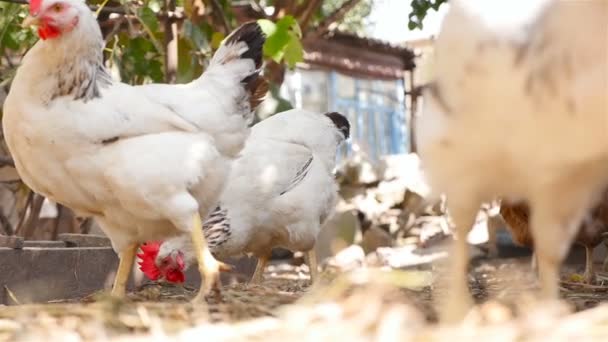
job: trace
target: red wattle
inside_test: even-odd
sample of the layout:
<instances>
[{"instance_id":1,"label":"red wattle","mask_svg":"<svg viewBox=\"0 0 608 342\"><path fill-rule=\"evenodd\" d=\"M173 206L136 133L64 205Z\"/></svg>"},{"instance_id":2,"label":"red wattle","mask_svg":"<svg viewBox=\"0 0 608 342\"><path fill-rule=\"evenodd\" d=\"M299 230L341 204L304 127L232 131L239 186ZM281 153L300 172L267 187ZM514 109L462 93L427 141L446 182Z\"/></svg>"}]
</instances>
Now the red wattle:
<instances>
[{"instance_id":1,"label":"red wattle","mask_svg":"<svg viewBox=\"0 0 608 342\"><path fill-rule=\"evenodd\" d=\"M50 39L58 37L61 33L61 31L55 27L51 26L47 24L42 24L38 29L38 33L39 37L43 40Z\"/></svg>"}]
</instances>

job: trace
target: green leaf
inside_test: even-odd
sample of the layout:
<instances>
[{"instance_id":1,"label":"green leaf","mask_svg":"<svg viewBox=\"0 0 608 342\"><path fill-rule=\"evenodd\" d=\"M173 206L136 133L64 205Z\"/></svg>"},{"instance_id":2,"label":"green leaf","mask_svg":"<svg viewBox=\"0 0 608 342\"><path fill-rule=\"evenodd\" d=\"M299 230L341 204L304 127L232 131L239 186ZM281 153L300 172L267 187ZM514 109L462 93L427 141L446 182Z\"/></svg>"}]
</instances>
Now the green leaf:
<instances>
[{"instance_id":1,"label":"green leaf","mask_svg":"<svg viewBox=\"0 0 608 342\"><path fill-rule=\"evenodd\" d=\"M277 62L277 63L281 61L284 51L283 51L286 46L290 40L290 36L288 30L279 30L277 29L274 34L268 36L266 41L263 47L263 51L265 55L271 58Z\"/></svg>"},{"instance_id":2,"label":"green leaf","mask_svg":"<svg viewBox=\"0 0 608 342\"><path fill-rule=\"evenodd\" d=\"M4 38L1 43L6 47L12 50L18 50L20 46L20 44L18 41L18 36L19 35L14 32L5 35Z\"/></svg>"},{"instance_id":3,"label":"green leaf","mask_svg":"<svg viewBox=\"0 0 608 342\"><path fill-rule=\"evenodd\" d=\"M304 50L302 44L299 39L294 32L290 32L290 38L291 38L289 42L286 46L284 50L284 55L283 57L288 66L292 69L296 66L297 63L303 61L303 56Z\"/></svg>"},{"instance_id":4,"label":"green leaf","mask_svg":"<svg viewBox=\"0 0 608 342\"><path fill-rule=\"evenodd\" d=\"M218 49L225 37L223 33L221 32L215 32L212 34L211 41L211 45L214 50L217 49Z\"/></svg>"},{"instance_id":5,"label":"green leaf","mask_svg":"<svg viewBox=\"0 0 608 342\"><path fill-rule=\"evenodd\" d=\"M194 24L188 19L185 19L183 29L184 37L188 39L193 43L193 47L197 50L201 50L207 47L209 43L205 35L200 28Z\"/></svg>"},{"instance_id":6,"label":"green leaf","mask_svg":"<svg viewBox=\"0 0 608 342\"><path fill-rule=\"evenodd\" d=\"M423 22L429 10L433 10L437 11L443 3L445 3L449 0L411 0L410 5L412 9L411 13L409 15L408 27L410 30L419 29L423 29Z\"/></svg>"},{"instance_id":7,"label":"green leaf","mask_svg":"<svg viewBox=\"0 0 608 342\"><path fill-rule=\"evenodd\" d=\"M293 16L289 15L287 15L283 17L276 23L277 29L288 30L295 26L299 26L296 20Z\"/></svg>"},{"instance_id":8,"label":"green leaf","mask_svg":"<svg viewBox=\"0 0 608 342\"><path fill-rule=\"evenodd\" d=\"M267 36L271 36L276 30L276 24L269 20L265 19L259 19L257 22L262 30L266 35Z\"/></svg>"},{"instance_id":9,"label":"green leaf","mask_svg":"<svg viewBox=\"0 0 608 342\"><path fill-rule=\"evenodd\" d=\"M144 24L153 32L157 31L159 28L159 23L156 14L153 10L148 7L143 7L140 11L139 17Z\"/></svg>"},{"instance_id":10,"label":"green leaf","mask_svg":"<svg viewBox=\"0 0 608 342\"><path fill-rule=\"evenodd\" d=\"M147 2L147 7L149 7L152 11L157 12L158 12L161 10L162 6L161 7L161 2L157 0L152 0Z\"/></svg>"},{"instance_id":11,"label":"green leaf","mask_svg":"<svg viewBox=\"0 0 608 342\"><path fill-rule=\"evenodd\" d=\"M259 20L258 22L267 36L267 40L263 47L264 55L279 63L284 59L289 66L293 68L295 64L303 59L303 48L300 40L302 33L300 28L296 20L293 16L288 15L280 19L276 24L268 20Z\"/></svg>"}]
</instances>

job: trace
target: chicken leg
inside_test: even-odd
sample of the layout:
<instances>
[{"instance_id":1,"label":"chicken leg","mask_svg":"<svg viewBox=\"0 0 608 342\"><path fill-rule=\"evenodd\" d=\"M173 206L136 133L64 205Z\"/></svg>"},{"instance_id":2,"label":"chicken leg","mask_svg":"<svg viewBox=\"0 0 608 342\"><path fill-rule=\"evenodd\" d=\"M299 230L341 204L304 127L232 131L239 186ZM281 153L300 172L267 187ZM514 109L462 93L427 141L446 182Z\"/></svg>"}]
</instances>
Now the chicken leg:
<instances>
[{"instance_id":1,"label":"chicken leg","mask_svg":"<svg viewBox=\"0 0 608 342\"><path fill-rule=\"evenodd\" d=\"M192 302L197 303L205 301L204 297L213 290L215 290L219 293L221 284L220 279L220 271L230 271L232 267L217 260L216 260L211 253L203 233L201 217L197 212L193 217L193 225L191 233L192 240L199 270L202 279L202 283L198 293Z\"/></svg>"},{"instance_id":2,"label":"chicken leg","mask_svg":"<svg viewBox=\"0 0 608 342\"><path fill-rule=\"evenodd\" d=\"M130 276L135 258L138 247L138 244L131 244L127 248L120 252L119 257L120 258L119 263L118 269L115 277L113 286L111 294L116 297L123 298L126 294L126 286Z\"/></svg>"},{"instance_id":3,"label":"chicken leg","mask_svg":"<svg viewBox=\"0 0 608 342\"><path fill-rule=\"evenodd\" d=\"M264 271L269 259L269 257L265 256L260 256L262 257L258 257L258 259L254 273L251 279L250 283L256 284L260 284L263 280L263 277Z\"/></svg>"},{"instance_id":4,"label":"chicken leg","mask_svg":"<svg viewBox=\"0 0 608 342\"><path fill-rule=\"evenodd\" d=\"M539 276L538 265L538 258L536 252L533 251L531 256L531 260L530 263L532 271L537 277Z\"/></svg>"},{"instance_id":5,"label":"chicken leg","mask_svg":"<svg viewBox=\"0 0 608 342\"><path fill-rule=\"evenodd\" d=\"M318 275L319 275L318 271L316 253L314 248L309 251L305 253L305 261L309 268L310 277L311 283L315 283L318 279Z\"/></svg>"},{"instance_id":6,"label":"chicken leg","mask_svg":"<svg viewBox=\"0 0 608 342\"><path fill-rule=\"evenodd\" d=\"M467 235L474 223L479 205L472 204L475 202L464 203L454 200L451 205L448 203L450 213L452 217L455 228L455 239L452 244L451 256L448 282L445 303L440 310L440 319L442 323L455 323L461 320L472 305L472 300L468 288L468 274L469 252L467 242Z\"/></svg>"},{"instance_id":7,"label":"chicken leg","mask_svg":"<svg viewBox=\"0 0 608 342\"><path fill-rule=\"evenodd\" d=\"M541 288L540 295L541 299L552 301L559 299L559 282L560 268L578 231L582 219L587 210L586 203L590 202L588 198L584 197L586 189L570 187L564 182L538 192L540 196L531 201L532 207L531 223L530 227L532 234L537 262ZM563 196L559 193L552 192L554 189L560 189L571 196ZM567 198L561 201L555 201L554 198Z\"/></svg>"},{"instance_id":8,"label":"chicken leg","mask_svg":"<svg viewBox=\"0 0 608 342\"><path fill-rule=\"evenodd\" d=\"M583 277L584 282L587 284L592 284L595 277L595 272L593 258L593 248L589 246L585 245L586 256L585 271Z\"/></svg>"}]
</instances>

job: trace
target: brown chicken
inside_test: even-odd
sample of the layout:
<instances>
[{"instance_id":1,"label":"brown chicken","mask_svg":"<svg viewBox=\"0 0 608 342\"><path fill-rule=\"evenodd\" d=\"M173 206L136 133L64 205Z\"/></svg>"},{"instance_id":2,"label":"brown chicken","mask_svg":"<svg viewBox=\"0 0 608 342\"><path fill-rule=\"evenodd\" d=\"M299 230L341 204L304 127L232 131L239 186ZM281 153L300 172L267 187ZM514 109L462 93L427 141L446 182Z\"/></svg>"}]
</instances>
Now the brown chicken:
<instances>
[{"instance_id":1,"label":"brown chicken","mask_svg":"<svg viewBox=\"0 0 608 342\"><path fill-rule=\"evenodd\" d=\"M593 260L593 249L605 239L605 235L608 231L608 191L606 191L602 200L582 223L575 241L586 249L586 258L584 278L585 283L592 283L595 276ZM500 208L500 213L506 223L514 242L525 247L533 248L533 238L529 226L529 217L530 213L528 205L522 202L514 203L509 203L502 201ZM533 256L533 265L535 264L534 260L535 256Z\"/></svg>"}]
</instances>

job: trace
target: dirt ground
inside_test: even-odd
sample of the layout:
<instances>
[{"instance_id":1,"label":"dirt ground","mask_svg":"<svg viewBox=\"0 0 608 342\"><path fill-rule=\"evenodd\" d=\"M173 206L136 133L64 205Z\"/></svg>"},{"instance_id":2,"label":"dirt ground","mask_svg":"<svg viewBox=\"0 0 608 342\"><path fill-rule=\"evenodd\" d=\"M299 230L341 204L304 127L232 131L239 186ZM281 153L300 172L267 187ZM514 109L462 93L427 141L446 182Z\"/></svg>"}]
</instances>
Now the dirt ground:
<instances>
[{"instance_id":1,"label":"dirt ground","mask_svg":"<svg viewBox=\"0 0 608 342\"><path fill-rule=\"evenodd\" d=\"M459 336L466 339L489 337L506 341L564 340L574 338L589 340L605 340L608 336L608 303L608 283L603 278L607 275L600 272L598 284L583 285L570 281L562 281L562 294L568 305L537 305L528 292L536 288L535 279L531 271L529 258L503 259L480 258L472 263L469 281L471 292L478 304L461 325L448 327L438 326L434 300L444 289L436 277L443 267L436 266L404 271L365 267L346 273L324 272L321 281L313 287L309 286L306 266L273 265L267 269L265 282L261 285L233 284L225 287L220 298L213 296L207 297L208 305L193 305L187 302L195 293L195 289L165 284L147 284L129 295L128 301L118 301L101 292L77 301L2 307L0 311L0 341L91 341L111 340L115 341L186 340L238 341L331 340L338 338L358 341L417 340L432 341ZM568 280L573 270L564 268L564 279Z\"/></svg>"}]
</instances>

